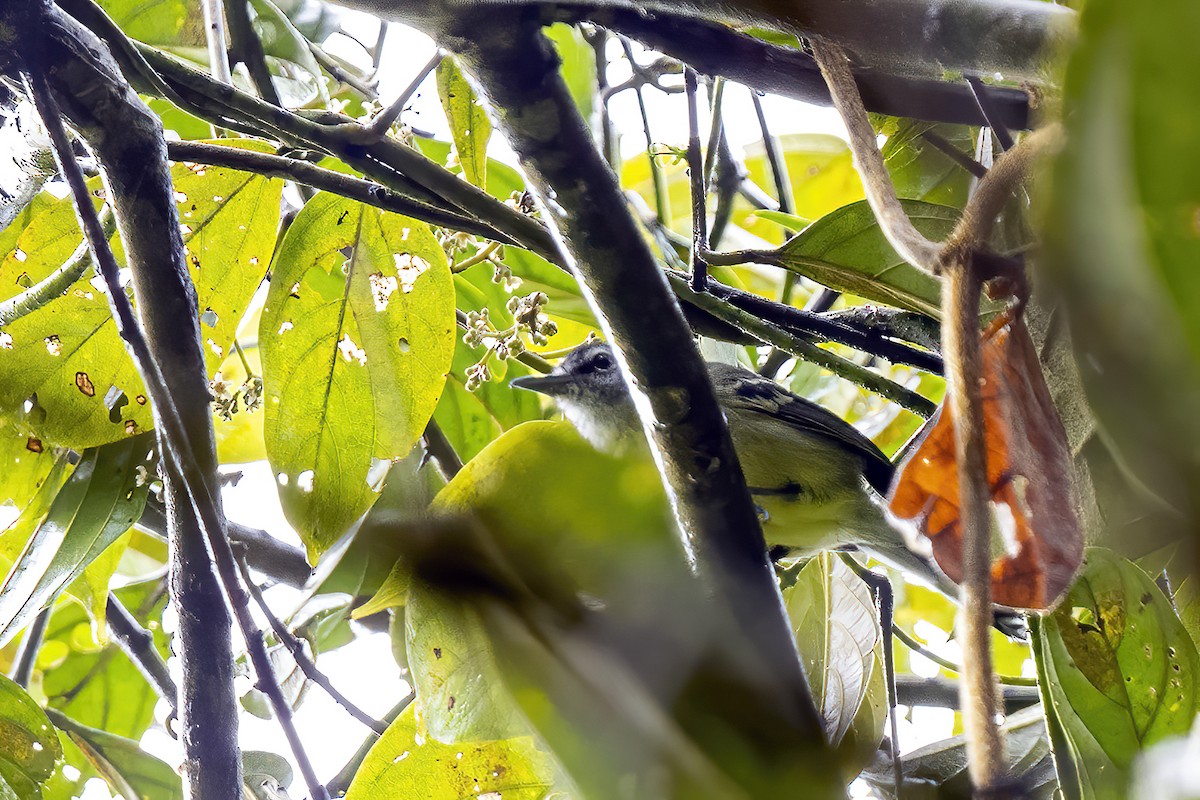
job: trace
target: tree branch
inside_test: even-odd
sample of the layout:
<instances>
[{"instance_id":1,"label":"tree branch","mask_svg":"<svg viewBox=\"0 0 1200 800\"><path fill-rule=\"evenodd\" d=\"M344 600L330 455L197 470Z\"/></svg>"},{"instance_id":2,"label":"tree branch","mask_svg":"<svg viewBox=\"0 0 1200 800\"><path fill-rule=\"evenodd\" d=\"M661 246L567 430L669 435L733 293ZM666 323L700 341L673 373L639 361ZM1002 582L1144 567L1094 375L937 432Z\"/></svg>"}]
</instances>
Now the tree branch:
<instances>
[{"instance_id":1,"label":"tree branch","mask_svg":"<svg viewBox=\"0 0 1200 800\"><path fill-rule=\"evenodd\" d=\"M599 4L573 4L559 9L563 21L587 20L635 39L650 48L690 65L703 74L719 75L757 90L825 106L831 105L830 93L813 59L799 49L772 44L718 23L668 11L604 7ZM967 84L900 76L861 68L855 72L855 80L868 109L873 112L955 124L988 125ZM1017 89L990 86L984 88L991 107L1008 129L1021 130L1029 126L1027 94Z\"/></svg>"},{"instance_id":2,"label":"tree branch","mask_svg":"<svg viewBox=\"0 0 1200 800\"><path fill-rule=\"evenodd\" d=\"M112 255L60 120L57 99L96 153L104 171L108 195L123 238L139 297L161 363L173 373L180 399L205 447L194 456L193 466L202 480L211 480L216 466L195 298L185 263L160 123L129 88L92 34L50 5L39 20L41 37L24 30L27 63L34 71L32 84L38 109L51 137L60 169L72 191L80 221L97 267L104 271L99 252ZM186 780L197 797L235 796L240 789L240 756L237 746L229 618L195 516L176 480L164 481L168 505L173 598L180 616L179 649L184 678L180 700ZM113 265L109 294L128 302Z\"/></svg>"},{"instance_id":3,"label":"tree branch","mask_svg":"<svg viewBox=\"0 0 1200 800\"><path fill-rule=\"evenodd\" d=\"M559 74L553 49L540 33L536 10L492 7L473 13L445 4L421 11L411 22L429 27L464 59L498 111L510 141L525 166L553 224L561 261L571 267L616 347L619 363L641 401L638 406L688 544L721 601L727 602L745 637L734 649L756 653L757 681L770 688L777 706L796 732L795 742L776 744L792 749L792 758L824 759L825 746L818 717L802 673L760 529L721 412L683 316L626 207L618 184L595 148Z\"/></svg>"},{"instance_id":4,"label":"tree branch","mask_svg":"<svg viewBox=\"0 0 1200 800\"><path fill-rule=\"evenodd\" d=\"M373 718L341 693L320 670L304 650L302 644L278 618L267 603L260 589L253 581L245 562L239 560L242 578L251 596L268 622L280 643L287 648L296 664L307 678L320 687L351 716L372 730L378 735L382 735L386 728L385 724Z\"/></svg>"},{"instance_id":5,"label":"tree branch","mask_svg":"<svg viewBox=\"0 0 1200 800\"><path fill-rule=\"evenodd\" d=\"M170 673L166 663L154 646L153 635L143 627L114 594L110 593L106 604L106 620L110 633L120 648L138 669L158 695L170 704L172 714L177 716L179 692L176 684Z\"/></svg>"},{"instance_id":6,"label":"tree branch","mask_svg":"<svg viewBox=\"0 0 1200 800\"><path fill-rule=\"evenodd\" d=\"M59 49L53 36L32 51L52 66L32 77L35 100L52 139L61 171L68 182L80 221L105 284L119 334L125 340L152 399L165 462L172 544L194 548L190 560L175 559L172 585L177 598L193 588L178 577L199 578L213 585L215 597L224 625L197 617L197 629L214 628L226 645L217 650L214 667L231 679L228 619L221 594L223 588L241 628L262 690L271 700L275 714L315 800L325 796L293 726L290 708L275 681L261 632L254 625L223 526L223 517L215 489L215 454L195 296L184 261L160 123L105 63L78 58L78 51ZM216 693L199 698L189 693L195 688L186 679L182 706L189 781L197 797L233 797L240 791L240 758L236 745L232 681L223 682ZM89 133L105 172L148 332L142 332L120 279L120 269L102 232L82 175L72 156L47 75L53 79L77 125ZM76 23L50 6L44 9L44 27L72 42L88 35ZM233 746L217 763L197 742L216 733ZM95 86L83 102L58 82L73 76ZM203 708L224 712L210 732L195 723ZM199 610L180 604L181 625ZM233 784L213 785L210 770ZM215 561L221 583L213 581L211 567ZM95 47L92 58L100 59L101 48ZM158 245L154 254L146 252L147 245ZM169 268L163 268L165 243ZM67 85L78 91L80 81Z\"/></svg>"}]
</instances>

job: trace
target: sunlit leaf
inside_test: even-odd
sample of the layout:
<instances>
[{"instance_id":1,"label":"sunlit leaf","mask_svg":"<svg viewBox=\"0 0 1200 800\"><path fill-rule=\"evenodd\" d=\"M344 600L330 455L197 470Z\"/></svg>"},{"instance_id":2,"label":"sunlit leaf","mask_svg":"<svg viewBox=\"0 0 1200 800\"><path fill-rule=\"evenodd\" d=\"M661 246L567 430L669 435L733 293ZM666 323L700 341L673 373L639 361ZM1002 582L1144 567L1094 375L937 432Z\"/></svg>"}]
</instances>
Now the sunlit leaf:
<instances>
[{"instance_id":1,"label":"sunlit leaf","mask_svg":"<svg viewBox=\"0 0 1200 800\"><path fill-rule=\"evenodd\" d=\"M139 670L114 643L103 645L95 639L92 623L82 608L74 603L60 603L51 618L37 666L43 672L43 689L52 706L81 724L131 739L139 739L152 721L158 696ZM169 656L168 639L162 628L161 617L167 602L162 582L153 580L117 589L115 594L140 623L151 632L155 649L164 660Z\"/></svg>"},{"instance_id":2,"label":"sunlit leaf","mask_svg":"<svg viewBox=\"0 0 1200 800\"><path fill-rule=\"evenodd\" d=\"M992 564L992 591L995 602L1019 608L1048 608L1069 588L1083 554L1083 532L1077 515L1072 462L1064 431L1048 392L1037 356L1022 319L1004 315L991 324L984 337L982 394L988 483L994 505L1005 510L1009 525L1001 530L1006 546ZM904 465L892 492L891 509L899 518L916 520L921 532L932 540L934 559L952 581L962 577L962 538L954 421L943 405L935 424Z\"/></svg>"},{"instance_id":3,"label":"sunlit leaf","mask_svg":"<svg viewBox=\"0 0 1200 800\"><path fill-rule=\"evenodd\" d=\"M491 134L492 126L481 101L459 67L457 60L448 55L439 64L436 70L437 89L449 124L458 162L466 179L473 184L482 187L486 185L487 147Z\"/></svg>"},{"instance_id":4,"label":"sunlit leaf","mask_svg":"<svg viewBox=\"0 0 1200 800\"><path fill-rule=\"evenodd\" d=\"M409 590L405 613L407 657L413 686L418 698L415 704L421 731L434 740L448 744L506 738L527 734L530 729L507 692L494 661L491 647L473 610L422 583Z\"/></svg>"},{"instance_id":5,"label":"sunlit leaf","mask_svg":"<svg viewBox=\"0 0 1200 800\"><path fill-rule=\"evenodd\" d=\"M127 800L144 800L150 798L165 800L184 797L181 777L172 767L141 749L137 741L79 724L59 712L51 710L50 714L56 725L66 732L113 791Z\"/></svg>"},{"instance_id":6,"label":"sunlit leaf","mask_svg":"<svg viewBox=\"0 0 1200 800\"><path fill-rule=\"evenodd\" d=\"M862 764L868 763L882 738L886 713L866 713L861 720L873 726L867 730L854 729L864 705L869 712L886 707L886 691L882 678L882 640L878 613L867 585L833 553L824 553L812 559L801 571L795 583L785 591L784 598L814 699L823 717L828 738L837 747L846 740L862 758Z\"/></svg>"},{"instance_id":7,"label":"sunlit leaf","mask_svg":"<svg viewBox=\"0 0 1200 800\"><path fill-rule=\"evenodd\" d=\"M1042 638L1036 644L1043 653L1050 677L1049 693L1072 750L1059 756L1073 760L1086 797L1125 798L1129 771L1140 750L1167 737L1187 734L1197 713L1199 655L1167 599L1151 578L1135 565L1102 548L1090 548L1080 578L1054 614L1044 617Z\"/></svg>"},{"instance_id":8,"label":"sunlit leaf","mask_svg":"<svg viewBox=\"0 0 1200 800\"><path fill-rule=\"evenodd\" d=\"M144 435L88 451L55 498L45 519L30 539L0 588L0 641L6 641L27 624L140 517L148 489L148 482L144 473L153 439Z\"/></svg>"},{"instance_id":9,"label":"sunlit leaf","mask_svg":"<svg viewBox=\"0 0 1200 800\"><path fill-rule=\"evenodd\" d=\"M346 795L347 800L384 800L421 797L425 800L460 800L477 797L511 800L541 800L549 795L554 775L553 761L537 748L532 737L447 745L422 737L411 706L388 729L372 748L359 770Z\"/></svg>"},{"instance_id":10,"label":"sunlit leaf","mask_svg":"<svg viewBox=\"0 0 1200 800\"><path fill-rule=\"evenodd\" d=\"M940 313L940 283L936 278L904 261L888 243L872 211L864 200L841 208L817 220L782 246L775 260L783 267L832 288L872 300L938 317ZM903 207L917 229L932 240L943 240L953 228L959 213L955 209L917 201L902 201Z\"/></svg>"},{"instance_id":11,"label":"sunlit leaf","mask_svg":"<svg viewBox=\"0 0 1200 800\"><path fill-rule=\"evenodd\" d=\"M561 61L560 71L577 108L585 121L591 118L596 91L596 56L591 46L577 28L561 23L556 23L543 29L544 34L551 40Z\"/></svg>"},{"instance_id":12,"label":"sunlit leaf","mask_svg":"<svg viewBox=\"0 0 1200 800\"><path fill-rule=\"evenodd\" d=\"M107 632L105 618L109 587L113 577L132 537L132 531L127 531L106 547L64 590L64 594L79 602L89 614L94 627L97 641L107 642Z\"/></svg>"},{"instance_id":13,"label":"sunlit leaf","mask_svg":"<svg viewBox=\"0 0 1200 800\"><path fill-rule=\"evenodd\" d=\"M56 462L66 456L48 447L37 438L21 434L7 426L0 426L0 461L5 467L0 473L0 505L9 504L21 509L29 503L50 474Z\"/></svg>"},{"instance_id":14,"label":"sunlit leaf","mask_svg":"<svg viewBox=\"0 0 1200 800\"><path fill-rule=\"evenodd\" d=\"M0 404L10 415L24 406L19 425L48 445L54 443L79 450L118 440L153 427L151 411L142 382L119 337L99 281L84 277L59 298L4 327L12 347L0 349ZM210 376L223 360L249 302L265 274L275 241L282 181L221 167L176 164L171 170L189 272L197 292L200 335ZM0 263L0 296L9 297L47 276L67 259L82 240L70 201L64 198L36 217ZM262 151L269 148L262 142L236 139L237 147ZM113 247L120 260L124 254L117 237Z\"/></svg>"},{"instance_id":15,"label":"sunlit leaf","mask_svg":"<svg viewBox=\"0 0 1200 800\"><path fill-rule=\"evenodd\" d=\"M444 253L426 224L328 195L317 195L297 217L280 247L260 328L265 404L264 437L286 515L302 536L313 559L328 548L377 498L387 460L406 456L432 415L449 371L455 338L454 289Z\"/></svg>"},{"instance_id":16,"label":"sunlit leaf","mask_svg":"<svg viewBox=\"0 0 1200 800\"><path fill-rule=\"evenodd\" d=\"M204 51L205 41L202 7L183 0L101 0L100 4L127 35L134 39L159 47L183 47Z\"/></svg>"},{"instance_id":17,"label":"sunlit leaf","mask_svg":"<svg viewBox=\"0 0 1200 800\"><path fill-rule=\"evenodd\" d=\"M0 782L6 783L16 797L26 800L40 797L40 784L51 776L55 768L55 763L62 753L55 730L40 707L20 686L0 674Z\"/></svg>"}]
</instances>

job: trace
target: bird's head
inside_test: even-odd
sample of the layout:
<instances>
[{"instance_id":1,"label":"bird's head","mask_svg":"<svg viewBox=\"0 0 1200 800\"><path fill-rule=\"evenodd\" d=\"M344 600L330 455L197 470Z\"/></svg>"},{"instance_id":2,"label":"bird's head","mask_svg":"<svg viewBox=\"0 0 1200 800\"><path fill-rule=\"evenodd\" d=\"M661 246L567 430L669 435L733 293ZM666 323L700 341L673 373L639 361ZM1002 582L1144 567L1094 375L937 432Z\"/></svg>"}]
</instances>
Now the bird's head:
<instances>
[{"instance_id":1,"label":"bird's head","mask_svg":"<svg viewBox=\"0 0 1200 800\"><path fill-rule=\"evenodd\" d=\"M563 413L584 437L599 449L609 451L620 450L630 438L638 435L640 430L632 399L611 347L606 343L593 339L573 349L548 375L518 377L511 382L511 386L538 392L553 398Z\"/></svg>"}]
</instances>

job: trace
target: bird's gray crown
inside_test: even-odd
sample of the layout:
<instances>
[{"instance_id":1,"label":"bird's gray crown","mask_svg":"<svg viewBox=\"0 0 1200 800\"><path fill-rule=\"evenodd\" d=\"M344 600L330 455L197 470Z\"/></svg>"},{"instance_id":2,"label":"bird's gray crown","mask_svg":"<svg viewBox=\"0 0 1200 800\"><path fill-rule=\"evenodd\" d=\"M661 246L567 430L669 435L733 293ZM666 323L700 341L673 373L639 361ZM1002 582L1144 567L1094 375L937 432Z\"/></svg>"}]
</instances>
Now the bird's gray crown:
<instances>
[{"instance_id":1,"label":"bird's gray crown","mask_svg":"<svg viewBox=\"0 0 1200 800\"><path fill-rule=\"evenodd\" d=\"M513 386L539 392L554 398L562 412L593 445L605 450L620 449L621 443L639 432L640 428L632 400L611 347L606 343L594 340L582 344L570 352L549 375L521 377L511 382Z\"/></svg>"}]
</instances>

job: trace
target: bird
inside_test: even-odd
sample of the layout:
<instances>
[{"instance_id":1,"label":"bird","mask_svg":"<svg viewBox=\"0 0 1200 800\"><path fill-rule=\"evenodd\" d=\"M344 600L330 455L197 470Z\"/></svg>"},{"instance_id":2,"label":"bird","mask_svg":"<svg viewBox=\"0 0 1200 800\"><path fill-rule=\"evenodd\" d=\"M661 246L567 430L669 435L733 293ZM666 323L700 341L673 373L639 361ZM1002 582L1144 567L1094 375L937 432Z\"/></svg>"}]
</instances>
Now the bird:
<instances>
[{"instance_id":1,"label":"bird","mask_svg":"<svg viewBox=\"0 0 1200 800\"><path fill-rule=\"evenodd\" d=\"M707 361L707 368L768 544L782 546L801 556L832 549L857 548L955 598L958 589L928 558L909 547L903 527L886 512L886 496L895 474L895 465L870 439L832 412L783 388L775 381L733 364ZM610 345L593 338L571 350L549 374L515 378L509 385L549 396L582 436L598 450L613 453L643 446L645 440L632 397Z\"/></svg>"}]
</instances>

